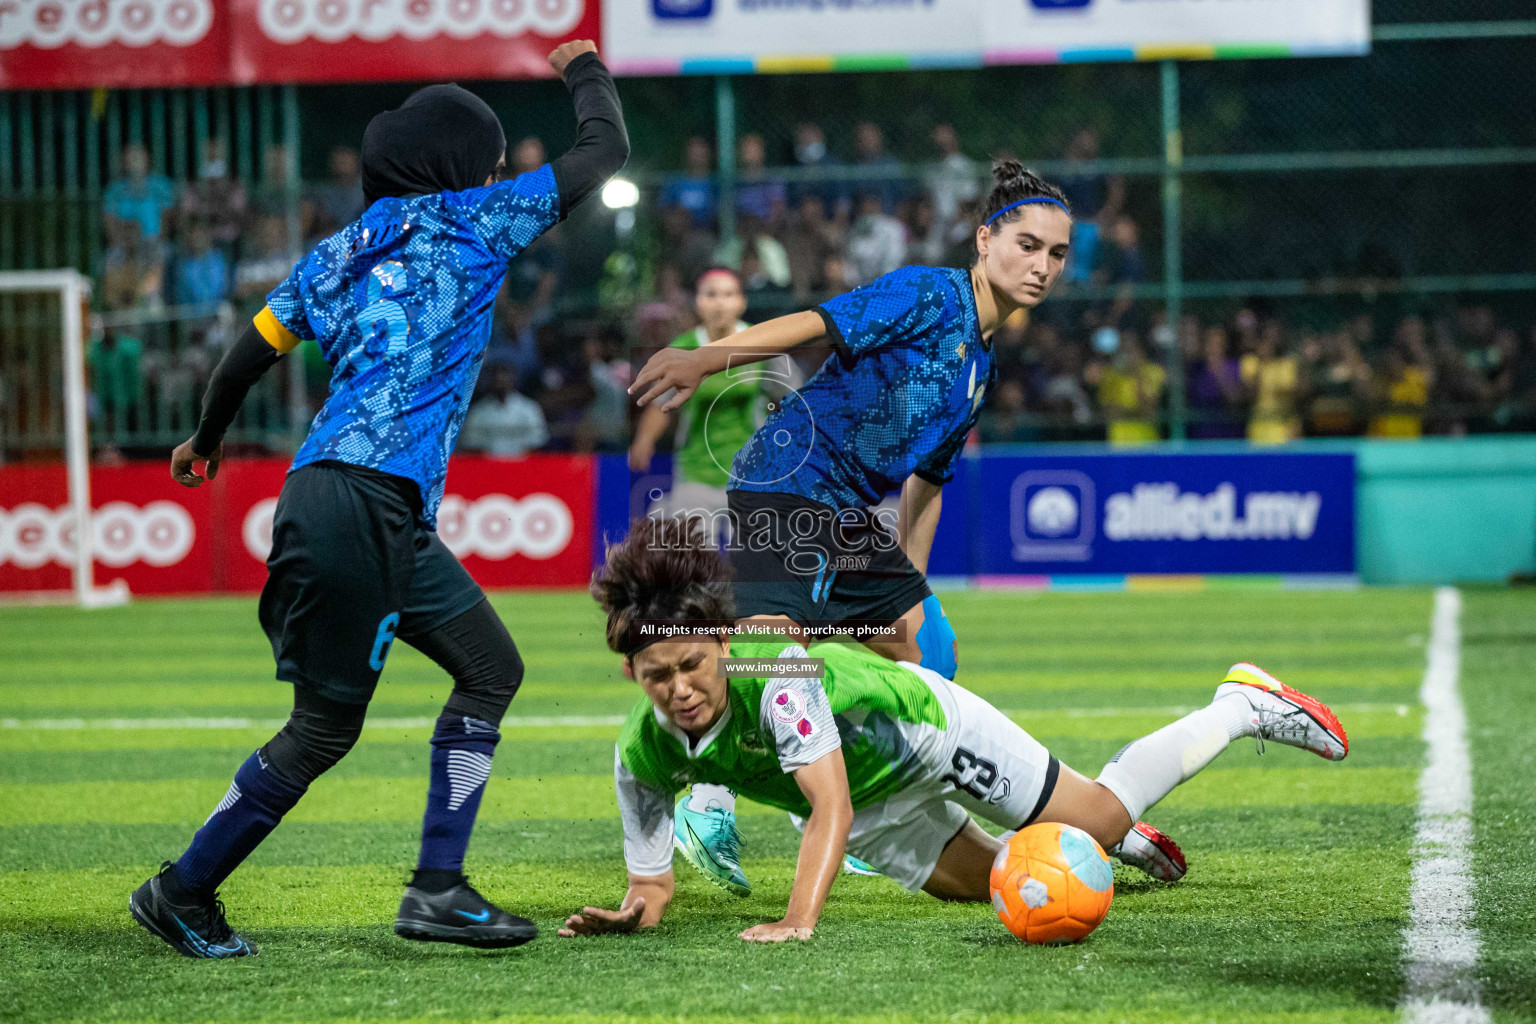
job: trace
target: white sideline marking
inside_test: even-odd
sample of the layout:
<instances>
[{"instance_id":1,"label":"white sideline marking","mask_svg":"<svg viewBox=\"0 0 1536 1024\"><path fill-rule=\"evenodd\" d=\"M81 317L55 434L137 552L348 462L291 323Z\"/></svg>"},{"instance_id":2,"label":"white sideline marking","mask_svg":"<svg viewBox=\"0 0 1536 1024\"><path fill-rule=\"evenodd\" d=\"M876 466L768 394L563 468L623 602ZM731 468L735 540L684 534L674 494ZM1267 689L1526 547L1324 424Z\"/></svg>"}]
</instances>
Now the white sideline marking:
<instances>
[{"instance_id":1,"label":"white sideline marking","mask_svg":"<svg viewBox=\"0 0 1536 1024\"><path fill-rule=\"evenodd\" d=\"M1425 710L1423 735L1428 758L1420 778L1418 813L1410 893L1411 919L1405 933L1406 954L1403 1017L1406 1024L1486 1024L1492 1018L1481 1002L1480 984L1475 974L1481 937L1471 923L1474 904L1474 883L1471 866L1472 808L1471 760L1466 737L1466 717L1458 688L1461 640L1459 622L1461 595L1449 587L1436 590L1426 670L1420 694Z\"/></svg>"},{"instance_id":2,"label":"white sideline marking","mask_svg":"<svg viewBox=\"0 0 1536 1024\"><path fill-rule=\"evenodd\" d=\"M134 730L214 730L279 729L288 721L282 718L216 717L19 719L0 717L0 729L35 731ZM1004 710L1004 714L1027 722L1031 717L1056 716L1071 718L1104 718L1137 715L1163 715L1177 717L1198 709L1196 705L1159 707L1153 706L1044 708ZM506 728L612 727L622 725L627 717L622 715L599 715L595 716L508 716L500 725ZM365 729L420 729L433 727L437 719L428 717L368 718ZM1337 712L1391 713L1405 718L1412 710L1406 705L1391 703L1356 703L1332 705Z\"/></svg>"}]
</instances>

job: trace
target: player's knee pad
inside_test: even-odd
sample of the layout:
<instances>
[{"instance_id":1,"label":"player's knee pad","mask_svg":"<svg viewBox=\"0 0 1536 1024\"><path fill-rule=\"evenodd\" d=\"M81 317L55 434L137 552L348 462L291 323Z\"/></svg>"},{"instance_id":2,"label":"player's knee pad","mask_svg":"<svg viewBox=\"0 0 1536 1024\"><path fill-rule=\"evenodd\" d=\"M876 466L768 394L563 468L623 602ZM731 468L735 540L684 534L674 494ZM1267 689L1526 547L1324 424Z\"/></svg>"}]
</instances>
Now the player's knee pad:
<instances>
[{"instance_id":1,"label":"player's knee pad","mask_svg":"<svg viewBox=\"0 0 1536 1024\"><path fill-rule=\"evenodd\" d=\"M283 729L263 747L261 753L268 766L289 780L306 787L348 753L360 735L366 713L366 705L345 704L324 698L301 686L295 685L295 707Z\"/></svg>"},{"instance_id":2,"label":"player's knee pad","mask_svg":"<svg viewBox=\"0 0 1536 1024\"><path fill-rule=\"evenodd\" d=\"M924 622L918 631L916 639L922 655L920 664L948 679L954 679L958 667L957 648L957 637L936 596L930 594L923 602Z\"/></svg>"}]
</instances>

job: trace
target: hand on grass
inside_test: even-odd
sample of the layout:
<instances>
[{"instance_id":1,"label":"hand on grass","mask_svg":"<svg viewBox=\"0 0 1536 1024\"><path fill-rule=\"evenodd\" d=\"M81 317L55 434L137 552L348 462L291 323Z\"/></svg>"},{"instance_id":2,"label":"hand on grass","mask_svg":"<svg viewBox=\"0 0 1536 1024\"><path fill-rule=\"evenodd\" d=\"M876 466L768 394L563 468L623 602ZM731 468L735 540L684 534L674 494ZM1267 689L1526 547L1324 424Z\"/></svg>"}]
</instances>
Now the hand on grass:
<instances>
[{"instance_id":1,"label":"hand on grass","mask_svg":"<svg viewBox=\"0 0 1536 1024\"><path fill-rule=\"evenodd\" d=\"M783 921L755 925L739 934L740 939L750 942L777 943L793 940L809 940L812 936L813 928L795 926Z\"/></svg>"},{"instance_id":2,"label":"hand on grass","mask_svg":"<svg viewBox=\"0 0 1536 1024\"><path fill-rule=\"evenodd\" d=\"M194 488L200 486L205 478L194 471L195 462L204 460L206 477L210 480L216 477L219 465L223 457L223 443L221 442L211 455L203 456L193 451L193 439L189 439L174 449L171 460L171 474L174 480L185 487Z\"/></svg>"},{"instance_id":3,"label":"hand on grass","mask_svg":"<svg viewBox=\"0 0 1536 1024\"><path fill-rule=\"evenodd\" d=\"M633 932L638 929L645 904L644 898L638 898L624 910L612 911L590 906L583 908L582 912L568 917L563 928L556 931L559 937L587 936Z\"/></svg>"}]
</instances>

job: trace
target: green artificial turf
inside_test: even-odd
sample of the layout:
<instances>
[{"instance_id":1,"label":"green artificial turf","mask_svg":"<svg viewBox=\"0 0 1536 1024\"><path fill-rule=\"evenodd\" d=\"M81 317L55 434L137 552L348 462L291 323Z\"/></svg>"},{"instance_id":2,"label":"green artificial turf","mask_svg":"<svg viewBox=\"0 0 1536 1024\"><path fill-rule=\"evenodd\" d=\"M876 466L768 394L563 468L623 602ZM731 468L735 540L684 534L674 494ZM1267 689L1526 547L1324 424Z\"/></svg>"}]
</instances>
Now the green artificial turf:
<instances>
[{"instance_id":1,"label":"green artificial turf","mask_svg":"<svg viewBox=\"0 0 1536 1024\"><path fill-rule=\"evenodd\" d=\"M125 899L161 860L177 856L251 749L268 739L287 708L250 600L145 601L117 610L0 609L0 717L27 725L0 728L0 1018L22 1021L668 1019L1116 1021L1384 1021L1397 1018L1422 720L1417 699L1432 604L1428 591L1200 594L946 594L943 599L960 638L961 682L1013 715L1067 762L1092 775L1126 741L1207 700L1229 663L1250 659L1335 705L1351 734L1351 758L1337 766L1272 743L1263 757L1243 741L1147 816L1182 843L1192 867L1184 883L1165 888L1120 868L1111 916L1083 945L1051 949L1020 946L985 906L944 905L879 879L841 878L810 944L747 947L734 934L783 911L798 841L785 816L750 804L740 807L753 896L738 901L679 868L679 894L664 925L650 934L589 940L556 939L558 921L586 903L615 904L624 890L621 836L611 785L613 723L638 695L604 647L595 607L580 593L523 593L494 598L529 665L495 762L468 867L482 891L541 925L541 939L501 954L403 942L389 930L424 803L429 725L449 687L438 669L402 644L392 653L362 740L223 889L232 922L262 948L259 958L223 963L184 961L130 921ZM1517 592L1467 595L1465 677L1478 801L1476 861L1487 997L1503 1020L1529 1019L1536 984L1533 867L1536 768L1533 600ZM110 728L108 719L248 718L225 729ZM36 728L63 719L85 719L86 728Z\"/></svg>"}]
</instances>

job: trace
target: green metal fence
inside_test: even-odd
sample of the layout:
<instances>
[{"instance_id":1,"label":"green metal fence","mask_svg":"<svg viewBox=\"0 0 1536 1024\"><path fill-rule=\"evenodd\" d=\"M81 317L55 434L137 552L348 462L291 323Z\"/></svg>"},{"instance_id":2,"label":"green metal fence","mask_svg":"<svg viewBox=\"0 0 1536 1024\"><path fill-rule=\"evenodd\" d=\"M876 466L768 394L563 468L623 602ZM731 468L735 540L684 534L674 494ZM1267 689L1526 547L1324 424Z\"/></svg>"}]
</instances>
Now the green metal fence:
<instances>
[{"instance_id":1,"label":"green metal fence","mask_svg":"<svg viewBox=\"0 0 1536 1024\"><path fill-rule=\"evenodd\" d=\"M1217 318L1244 302L1266 302L1300 322L1337 323L1364 312L1384 319L1470 299L1536 321L1536 123L1522 98L1536 95L1535 26L1526 3L1468 0L1450 12L1425 0L1379 0L1373 54L1359 58L993 68L967 71L626 80L621 86L635 150L627 173L643 187L641 207L615 213L594 204L565 228L566 275L556 314L586 312L623 321L638 301L656 297L677 254L656 213L656 196L677 173L687 138L703 135L714 148L718 238L730 252L744 171L735 160L743 136L760 135L769 160L765 173L793 190L811 183L892 178L917 190L935 169L934 125L952 124L981 176L993 155L1017 155L1045 176L1123 180L1125 212L1137 227L1147 272L1138 283L1078 282L1052 296L1052 307L1076 311L1128 299L1163 323ZM232 173L251 190L276 190L296 241L302 179L321 179L330 145L356 142L369 115L400 100L411 86L392 85L0 94L0 269L76 266L102 282L109 268L100 208L129 143L145 145L153 171L179 184L196 181L210 139L226 140ZM108 312L97 335L131 336L143 352L142 389L125 398L98 395L96 434L125 447L165 445L186 432L199 379L199 351L219 325L215 311L142 305ZM46 451L59 445L57 328L41 305L0 298L0 458ZM556 83L484 83L479 89L501 113L511 141L532 133L557 153L573 134L568 101ZM319 381L296 360L290 377L264 382L233 437L281 447L300 428ZM818 121L842 166L807 170L791 156L797 125ZM1178 349L1169 345L1165 433L1180 438L1185 426ZM876 167L856 163L854 124L879 125L893 163ZM752 297L760 314L811 302L816 294L771 287ZM1097 156L1067 158L1069 143L1084 126L1098 132Z\"/></svg>"}]
</instances>

